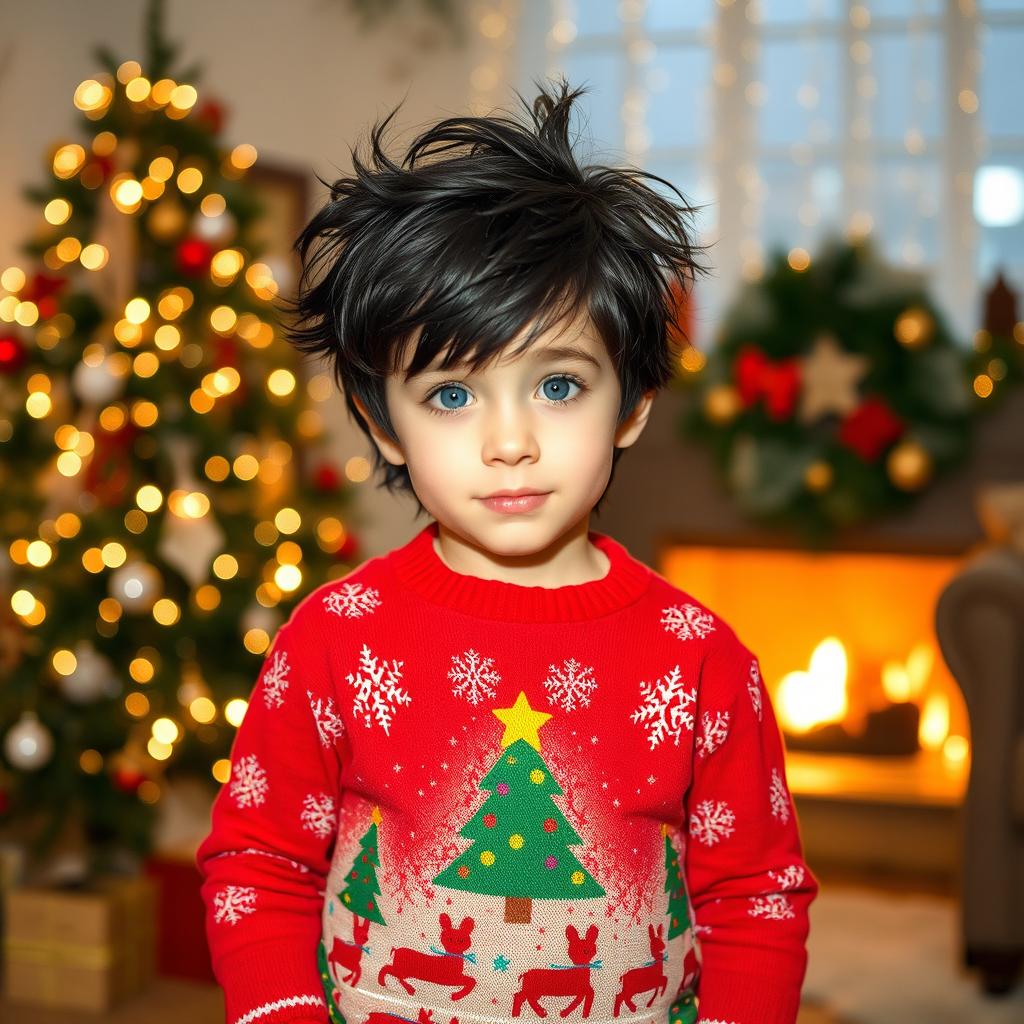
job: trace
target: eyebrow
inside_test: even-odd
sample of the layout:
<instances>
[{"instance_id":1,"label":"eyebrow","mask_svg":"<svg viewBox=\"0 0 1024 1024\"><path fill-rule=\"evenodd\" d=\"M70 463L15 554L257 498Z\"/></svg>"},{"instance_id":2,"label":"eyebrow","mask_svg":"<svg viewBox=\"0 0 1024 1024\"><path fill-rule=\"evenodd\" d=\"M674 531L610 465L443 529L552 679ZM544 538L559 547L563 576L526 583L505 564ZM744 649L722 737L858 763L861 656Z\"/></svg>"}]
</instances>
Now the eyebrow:
<instances>
[{"instance_id":1,"label":"eyebrow","mask_svg":"<svg viewBox=\"0 0 1024 1024\"><path fill-rule=\"evenodd\" d=\"M584 348L573 345L555 345L537 349L532 349L531 354L537 362L549 362L559 360L573 360L589 364L599 371L602 367L598 359ZM406 375L406 380L410 380L416 377L448 373L454 371L437 368L426 368L415 375Z\"/></svg>"}]
</instances>

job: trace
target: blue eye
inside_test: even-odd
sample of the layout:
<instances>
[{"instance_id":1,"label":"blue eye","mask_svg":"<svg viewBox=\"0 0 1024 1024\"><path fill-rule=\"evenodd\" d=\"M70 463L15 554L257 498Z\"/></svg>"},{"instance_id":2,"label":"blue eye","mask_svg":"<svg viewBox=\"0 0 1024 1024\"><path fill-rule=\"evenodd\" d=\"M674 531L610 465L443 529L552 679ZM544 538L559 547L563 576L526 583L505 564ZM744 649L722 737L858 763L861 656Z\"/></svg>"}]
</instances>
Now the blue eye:
<instances>
[{"instance_id":1,"label":"blue eye","mask_svg":"<svg viewBox=\"0 0 1024 1024\"><path fill-rule=\"evenodd\" d=\"M435 395L440 395L443 402L454 397L457 401L460 391L464 396L467 390L460 385L454 384L447 384L430 396L431 398ZM463 406L457 405L453 407L445 405L445 411L456 411L454 410Z\"/></svg>"},{"instance_id":2,"label":"blue eye","mask_svg":"<svg viewBox=\"0 0 1024 1024\"><path fill-rule=\"evenodd\" d=\"M582 379L570 374L558 374L548 378L541 384L541 391L554 383L554 387L546 392L546 396L554 406L565 406L579 398L588 388ZM460 393L466 394L467 390L464 386L455 382L451 382L442 385L427 396L425 403L430 412L440 415L450 415L455 414L465 407L464 403L451 406L446 404L442 407L435 406L432 401L435 396L441 396L443 402L453 401L458 402ZM576 394L566 396L568 388L566 382L578 389Z\"/></svg>"}]
</instances>

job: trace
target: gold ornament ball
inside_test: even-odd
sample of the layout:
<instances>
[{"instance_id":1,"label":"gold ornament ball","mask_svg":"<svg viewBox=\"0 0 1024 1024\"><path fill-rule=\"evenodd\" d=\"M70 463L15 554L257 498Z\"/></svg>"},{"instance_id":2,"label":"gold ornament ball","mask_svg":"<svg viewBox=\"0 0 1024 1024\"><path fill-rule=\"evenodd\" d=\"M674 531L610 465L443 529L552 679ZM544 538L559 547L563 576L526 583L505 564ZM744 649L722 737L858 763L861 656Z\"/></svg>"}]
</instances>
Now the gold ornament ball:
<instances>
[{"instance_id":1,"label":"gold ornament ball","mask_svg":"<svg viewBox=\"0 0 1024 1024\"><path fill-rule=\"evenodd\" d=\"M907 309L897 318L894 329L894 334L901 345L910 350L915 350L923 348L931 341L934 329L934 321L930 313L922 307L916 306Z\"/></svg>"},{"instance_id":2,"label":"gold ornament ball","mask_svg":"<svg viewBox=\"0 0 1024 1024\"><path fill-rule=\"evenodd\" d=\"M831 485L834 475L831 465L822 460L816 460L808 466L804 474L804 482L807 489L815 493L821 493Z\"/></svg>"},{"instance_id":3,"label":"gold ornament ball","mask_svg":"<svg viewBox=\"0 0 1024 1024\"><path fill-rule=\"evenodd\" d=\"M721 425L727 424L733 420L741 409L741 403L738 391L730 385L715 385L710 388L705 396L704 405L705 414L711 422Z\"/></svg>"},{"instance_id":4,"label":"gold ornament ball","mask_svg":"<svg viewBox=\"0 0 1024 1024\"><path fill-rule=\"evenodd\" d=\"M171 241L181 235L186 223L186 215L183 207L175 199L164 199L154 205L149 214L147 222L150 231L157 240L165 242Z\"/></svg>"},{"instance_id":5,"label":"gold ornament ball","mask_svg":"<svg viewBox=\"0 0 1024 1024\"><path fill-rule=\"evenodd\" d=\"M899 443L891 451L886 459L887 470L891 481L902 490L909 491L920 490L930 479L932 472L932 460L927 451L915 441L908 440Z\"/></svg>"}]
</instances>

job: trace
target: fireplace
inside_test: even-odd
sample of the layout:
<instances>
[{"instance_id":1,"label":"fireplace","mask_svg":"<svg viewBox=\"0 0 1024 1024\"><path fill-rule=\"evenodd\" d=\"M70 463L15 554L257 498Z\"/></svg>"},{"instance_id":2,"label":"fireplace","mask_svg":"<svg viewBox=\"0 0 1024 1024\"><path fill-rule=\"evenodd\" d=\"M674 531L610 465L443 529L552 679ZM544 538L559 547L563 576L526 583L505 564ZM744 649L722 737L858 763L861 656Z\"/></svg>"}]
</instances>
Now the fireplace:
<instances>
[{"instance_id":1,"label":"fireplace","mask_svg":"<svg viewBox=\"0 0 1024 1024\"><path fill-rule=\"evenodd\" d=\"M964 700L938 649L933 614L940 592L962 566L965 555L809 550L677 543L662 547L658 569L668 580L720 612L758 659L786 743L788 784L796 803L809 859L817 865L844 866L876 876L889 870L940 877L946 885L955 875L960 855L955 825L966 785L970 760L969 721Z\"/></svg>"},{"instance_id":2,"label":"fireplace","mask_svg":"<svg viewBox=\"0 0 1024 1024\"><path fill-rule=\"evenodd\" d=\"M665 551L662 570L667 579L724 613L742 641L756 654L789 749L897 756L936 751L951 763L963 764L968 758L967 713L958 687L941 658L934 632L934 609L940 592L962 565L961 557L839 551L823 553L771 549L680 546Z\"/></svg>"}]
</instances>

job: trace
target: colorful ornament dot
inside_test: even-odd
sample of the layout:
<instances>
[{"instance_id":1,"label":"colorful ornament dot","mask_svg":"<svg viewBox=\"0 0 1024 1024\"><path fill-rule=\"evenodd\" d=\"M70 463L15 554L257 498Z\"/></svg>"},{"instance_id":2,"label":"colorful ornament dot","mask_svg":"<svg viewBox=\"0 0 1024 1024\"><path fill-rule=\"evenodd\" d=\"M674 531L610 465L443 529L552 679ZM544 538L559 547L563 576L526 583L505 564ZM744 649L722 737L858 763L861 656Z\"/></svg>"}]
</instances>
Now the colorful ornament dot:
<instances>
[{"instance_id":1,"label":"colorful ornament dot","mask_svg":"<svg viewBox=\"0 0 1024 1024\"><path fill-rule=\"evenodd\" d=\"M577 885L581 885L584 883L585 879L584 873L581 871L576 871L572 873L571 878L572 884Z\"/></svg>"},{"instance_id":2,"label":"colorful ornament dot","mask_svg":"<svg viewBox=\"0 0 1024 1024\"><path fill-rule=\"evenodd\" d=\"M496 816L492 813L484 814L483 823L486 828L494 828L496 824Z\"/></svg>"},{"instance_id":3,"label":"colorful ornament dot","mask_svg":"<svg viewBox=\"0 0 1024 1024\"><path fill-rule=\"evenodd\" d=\"M524 844L524 840L522 834L512 834L509 838L509 844L512 849L520 849Z\"/></svg>"},{"instance_id":4,"label":"colorful ornament dot","mask_svg":"<svg viewBox=\"0 0 1024 1024\"><path fill-rule=\"evenodd\" d=\"M503 796L508 794L510 786L505 782L499 782L496 788L496 792L500 795Z\"/></svg>"},{"instance_id":5,"label":"colorful ornament dot","mask_svg":"<svg viewBox=\"0 0 1024 1024\"><path fill-rule=\"evenodd\" d=\"M457 872L460 878L464 879L468 878L470 873L470 869L465 865L460 865L457 870Z\"/></svg>"},{"instance_id":6,"label":"colorful ornament dot","mask_svg":"<svg viewBox=\"0 0 1024 1024\"><path fill-rule=\"evenodd\" d=\"M558 864L558 860L556 856L552 855L548 855L545 860L545 866L549 869L554 869Z\"/></svg>"},{"instance_id":7,"label":"colorful ornament dot","mask_svg":"<svg viewBox=\"0 0 1024 1024\"><path fill-rule=\"evenodd\" d=\"M480 855L480 861L485 866L492 866L495 862L496 858L493 852L485 849Z\"/></svg>"},{"instance_id":8,"label":"colorful ornament dot","mask_svg":"<svg viewBox=\"0 0 1024 1024\"><path fill-rule=\"evenodd\" d=\"M549 833L554 833L557 829L557 823L554 819L549 817L543 823L544 830Z\"/></svg>"},{"instance_id":9,"label":"colorful ornament dot","mask_svg":"<svg viewBox=\"0 0 1024 1024\"><path fill-rule=\"evenodd\" d=\"M539 785L545 780L545 773L539 769L534 768L530 774L530 781Z\"/></svg>"},{"instance_id":10,"label":"colorful ornament dot","mask_svg":"<svg viewBox=\"0 0 1024 1024\"><path fill-rule=\"evenodd\" d=\"M342 895L343 902L347 904L351 903L351 897L349 893L345 891Z\"/></svg>"}]
</instances>

